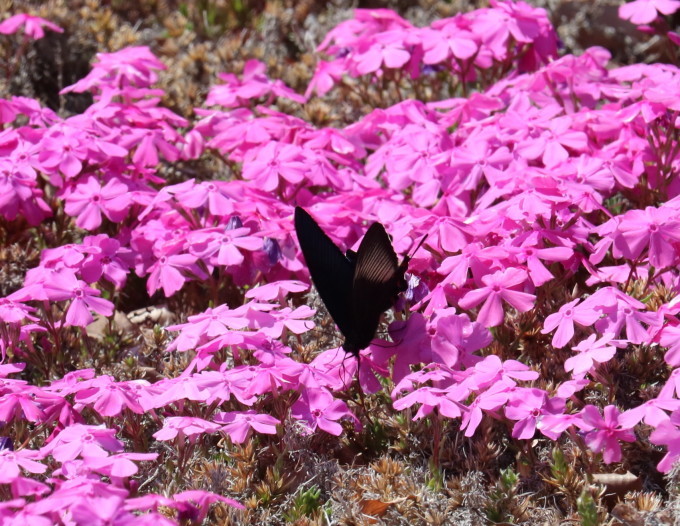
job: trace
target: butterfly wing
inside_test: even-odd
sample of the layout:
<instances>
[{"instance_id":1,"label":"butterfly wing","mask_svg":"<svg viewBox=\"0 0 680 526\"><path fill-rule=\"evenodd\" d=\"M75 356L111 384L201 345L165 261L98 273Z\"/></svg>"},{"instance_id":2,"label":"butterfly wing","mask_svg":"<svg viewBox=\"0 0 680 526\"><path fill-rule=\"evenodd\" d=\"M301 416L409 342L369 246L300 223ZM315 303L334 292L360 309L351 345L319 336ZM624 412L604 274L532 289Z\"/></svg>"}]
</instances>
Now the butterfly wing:
<instances>
[{"instance_id":1,"label":"butterfly wing","mask_svg":"<svg viewBox=\"0 0 680 526\"><path fill-rule=\"evenodd\" d=\"M355 263L346 257L342 252L323 231L312 217L303 208L295 207L295 227L298 239L313 282L330 314L342 333L346 336L351 330L352 319L351 310L351 294L353 282Z\"/></svg>"},{"instance_id":2,"label":"butterfly wing","mask_svg":"<svg viewBox=\"0 0 680 526\"><path fill-rule=\"evenodd\" d=\"M345 333L346 339L344 348L350 352L356 353L369 345L375 335L382 313L393 305L401 291L405 290L407 284L403 276L407 265L399 265L389 237L381 223L374 223L367 232L358 249L352 287L351 306L351 332Z\"/></svg>"}]
</instances>

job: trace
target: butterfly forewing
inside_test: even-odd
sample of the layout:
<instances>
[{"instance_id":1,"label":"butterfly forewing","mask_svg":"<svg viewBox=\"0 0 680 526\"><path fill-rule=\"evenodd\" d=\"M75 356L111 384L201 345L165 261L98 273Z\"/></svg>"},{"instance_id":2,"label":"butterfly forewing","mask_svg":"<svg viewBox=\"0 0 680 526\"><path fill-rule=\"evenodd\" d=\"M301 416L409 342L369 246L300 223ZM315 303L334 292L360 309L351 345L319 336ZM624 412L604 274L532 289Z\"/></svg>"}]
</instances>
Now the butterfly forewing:
<instances>
[{"instance_id":1,"label":"butterfly forewing","mask_svg":"<svg viewBox=\"0 0 680 526\"><path fill-rule=\"evenodd\" d=\"M351 332L352 323L351 304L352 291L356 260L349 260L324 232L310 215L300 207L296 207L295 214L295 227L299 242L312 279L324 304L342 333L346 336Z\"/></svg>"}]
</instances>

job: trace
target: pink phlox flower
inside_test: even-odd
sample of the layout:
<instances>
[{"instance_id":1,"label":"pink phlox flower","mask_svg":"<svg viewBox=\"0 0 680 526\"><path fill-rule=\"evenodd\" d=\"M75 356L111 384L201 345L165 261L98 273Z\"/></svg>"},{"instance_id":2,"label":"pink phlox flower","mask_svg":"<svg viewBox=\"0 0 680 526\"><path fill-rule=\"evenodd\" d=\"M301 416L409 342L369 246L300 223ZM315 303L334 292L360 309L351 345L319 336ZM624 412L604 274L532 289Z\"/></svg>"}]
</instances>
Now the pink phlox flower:
<instances>
[{"instance_id":1,"label":"pink phlox flower","mask_svg":"<svg viewBox=\"0 0 680 526\"><path fill-rule=\"evenodd\" d=\"M674 368L671 372L666 382L662 388L659 394L658 398L672 398L674 395L676 398L680 398L680 368Z\"/></svg>"},{"instance_id":2,"label":"pink phlox flower","mask_svg":"<svg viewBox=\"0 0 680 526\"><path fill-rule=\"evenodd\" d=\"M13 379L9 380L5 380L9 375L21 372L25 369L26 365L27 364L19 362L20 363L14 363L0 364L0 393L5 386L4 382L13 383L17 383L17 385L25 385L28 383L26 381L16 380Z\"/></svg>"},{"instance_id":3,"label":"pink phlox flower","mask_svg":"<svg viewBox=\"0 0 680 526\"><path fill-rule=\"evenodd\" d=\"M667 364L673 367L677 367L680 366L680 325L667 325L660 331L659 338L659 344L669 349L664 355L664 359ZM0 318L2 320L2 310L0 306ZM1 305L2 300L0 300L0 305Z\"/></svg>"},{"instance_id":4,"label":"pink phlox flower","mask_svg":"<svg viewBox=\"0 0 680 526\"><path fill-rule=\"evenodd\" d=\"M37 184L37 175L31 167L20 165L8 158L0 160L0 212L5 219L13 220L20 214L26 217L30 224L35 225L51 214L51 210L43 198L44 194Z\"/></svg>"},{"instance_id":5,"label":"pink phlox flower","mask_svg":"<svg viewBox=\"0 0 680 526\"><path fill-rule=\"evenodd\" d=\"M148 269L147 292L152 296L161 286L166 297L170 297L176 292L180 290L187 281L192 277L203 279L207 278L206 274L197 263L198 258L192 254L182 253L174 253L170 251L160 255L155 262Z\"/></svg>"},{"instance_id":6,"label":"pink phlox flower","mask_svg":"<svg viewBox=\"0 0 680 526\"><path fill-rule=\"evenodd\" d=\"M89 386L78 391L75 397L75 402L80 404L91 405L101 416L117 416L121 414L124 409L128 409L134 413L141 414L145 412L138 400L141 391L131 388L129 384L150 385L143 380L127 382L116 382L110 375L101 375L89 382Z\"/></svg>"},{"instance_id":7,"label":"pink phlox flower","mask_svg":"<svg viewBox=\"0 0 680 526\"><path fill-rule=\"evenodd\" d=\"M319 354L308 364L302 364L302 367L297 377L298 383L308 389L314 389L327 388L332 391L339 391L354 382L357 370L357 361L352 359L348 359L346 353L340 348L326 350Z\"/></svg>"},{"instance_id":8,"label":"pink phlox flower","mask_svg":"<svg viewBox=\"0 0 680 526\"><path fill-rule=\"evenodd\" d=\"M460 363L467 367L472 366L482 358L472 356L472 353L490 345L493 339L489 330L478 322L471 322L467 314L456 314L444 315L444 311L440 311L435 321L436 332L431 342L432 354L432 361L442 363L453 369Z\"/></svg>"},{"instance_id":9,"label":"pink phlox flower","mask_svg":"<svg viewBox=\"0 0 680 526\"><path fill-rule=\"evenodd\" d=\"M625 3L619 6L618 16L625 20L630 20L631 23L638 25L651 23L658 17L660 13L664 15L671 15L680 9L680 1L676 0L634 0L631 2Z\"/></svg>"},{"instance_id":10,"label":"pink phlox flower","mask_svg":"<svg viewBox=\"0 0 680 526\"><path fill-rule=\"evenodd\" d=\"M508 268L484 276L480 279L485 285L477 289L467 292L459 301L460 308L471 309L483 301L485 301L477 316L477 321L487 327L497 326L503 323L504 313L502 307L503 300L520 312L525 312L531 309L536 298L535 295L519 291L514 288L524 285L528 278L527 272L517 268Z\"/></svg>"},{"instance_id":11,"label":"pink phlox flower","mask_svg":"<svg viewBox=\"0 0 680 526\"><path fill-rule=\"evenodd\" d=\"M411 407L416 404L421 404L413 418L414 421L428 416L435 409L442 415L448 418L458 418L462 415L460 405L452 400L447 396L448 392L446 389L423 386L393 402L393 407L397 410L401 411Z\"/></svg>"},{"instance_id":12,"label":"pink phlox flower","mask_svg":"<svg viewBox=\"0 0 680 526\"><path fill-rule=\"evenodd\" d=\"M412 28L411 24L391 9L354 9L354 18L340 23L328 32L317 48L317 52L324 52L330 56L346 53L349 49L361 44L367 36L385 31Z\"/></svg>"},{"instance_id":13,"label":"pink phlox flower","mask_svg":"<svg viewBox=\"0 0 680 526\"><path fill-rule=\"evenodd\" d=\"M134 475L140 470L133 460L142 461L150 461L154 460L158 457L157 453L133 453L122 453L99 457L86 457L82 460L77 459L63 462L61 468L52 471L54 476L64 476L71 479L81 476L87 476L94 472L102 474L115 480L130 477Z\"/></svg>"},{"instance_id":14,"label":"pink phlox flower","mask_svg":"<svg viewBox=\"0 0 680 526\"><path fill-rule=\"evenodd\" d=\"M182 437L189 437L193 443L200 435L207 433L211 434L219 430L220 425L197 417L168 417L164 420L162 429L153 434L153 437L161 441L167 441L172 440L179 436Z\"/></svg>"},{"instance_id":15,"label":"pink phlox flower","mask_svg":"<svg viewBox=\"0 0 680 526\"><path fill-rule=\"evenodd\" d=\"M386 172L384 176L389 187L398 190L402 190L414 184L413 196L414 202L420 206L425 207L432 206L438 198L441 187L442 172L446 171L448 156L442 153L442 143L449 139L446 135L431 133L419 126L409 125L398 136L387 160Z\"/></svg>"},{"instance_id":16,"label":"pink phlox flower","mask_svg":"<svg viewBox=\"0 0 680 526\"><path fill-rule=\"evenodd\" d=\"M493 413L501 407L506 404L512 392L515 388L514 383L508 384L502 381L498 381L486 389L478 393L476 397L463 413L460 430L465 430L464 436L469 437L473 436L482 419L483 412Z\"/></svg>"},{"instance_id":17,"label":"pink phlox flower","mask_svg":"<svg viewBox=\"0 0 680 526\"><path fill-rule=\"evenodd\" d=\"M114 223L120 222L127 216L131 202L128 186L116 177L112 178L102 187L94 176L89 176L85 182L76 185L74 189L66 194L64 211L69 215L76 217L76 225L87 230L94 230L102 224L102 214Z\"/></svg>"},{"instance_id":18,"label":"pink phlox flower","mask_svg":"<svg viewBox=\"0 0 680 526\"><path fill-rule=\"evenodd\" d=\"M423 62L429 65L443 63L447 65L458 59L465 60L469 59L477 53L479 45L476 35L462 27L459 22L462 16L438 20L432 24L431 28L424 28L417 36L418 40L422 42L423 52Z\"/></svg>"},{"instance_id":19,"label":"pink phlox flower","mask_svg":"<svg viewBox=\"0 0 680 526\"><path fill-rule=\"evenodd\" d=\"M649 400L636 407L623 412L619 417L619 421L624 428L632 428L641 421L650 426L656 428L663 422L668 421L670 417L667 412L674 412L680 409L680 400L666 396L659 395L658 397Z\"/></svg>"},{"instance_id":20,"label":"pink phlox flower","mask_svg":"<svg viewBox=\"0 0 680 526\"><path fill-rule=\"evenodd\" d=\"M277 433L276 426L281 423L278 419L266 414L259 414L252 410L242 412L224 412L216 414L213 418L213 421L223 426L219 430L228 434L232 441L239 444L244 443L250 434L252 429L260 433L273 434Z\"/></svg>"},{"instance_id":21,"label":"pink phlox flower","mask_svg":"<svg viewBox=\"0 0 680 526\"><path fill-rule=\"evenodd\" d=\"M557 328L552 340L552 345L557 348L562 348L571 340L574 334L574 323L584 327L593 325L600 316L598 312L584 303L579 304L580 300L576 299L560 307L558 312L550 315L545 319L544 326L540 333L546 334Z\"/></svg>"},{"instance_id":22,"label":"pink phlox flower","mask_svg":"<svg viewBox=\"0 0 680 526\"><path fill-rule=\"evenodd\" d=\"M356 71L357 75L365 75L369 73L376 73L384 67L392 69L398 69L405 65L411 57L409 46L406 41L407 32L398 29L380 33L363 39L360 45L355 52L351 54L351 69Z\"/></svg>"},{"instance_id":23,"label":"pink phlox flower","mask_svg":"<svg viewBox=\"0 0 680 526\"><path fill-rule=\"evenodd\" d=\"M89 283L97 282L102 277L120 289L125 285L128 273L133 265L133 253L128 247L122 247L119 241L104 234L84 237L83 246L92 247L96 250L87 254L80 268L82 278Z\"/></svg>"},{"instance_id":24,"label":"pink phlox flower","mask_svg":"<svg viewBox=\"0 0 680 526\"><path fill-rule=\"evenodd\" d=\"M553 440L557 440L563 432L573 426L579 426L582 422L580 414L561 414L546 414L537 422L536 427L542 434Z\"/></svg>"},{"instance_id":25,"label":"pink phlox flower","mask_svg":"<svg viewBox=\"0 0 680 526\"><path fill-rule=\"evenodd\" d=\"M96 93L110 89L123 90L130 87L147 88L156 83L158 79L156 71L166 69L165 65L155 57L149 48L145 46L123 48L119 51L110 53L97 53L92 69L85 77L74 84L63 89L60 94L71 92L81 93L92 89Z\"/></svg>"},{"instance_id":26,"label":"pink phlox flower","mask_svg":"<svg viewBox=\"0 0 680 526\"><path fill-rule=\"evenodd\" d=\"M89 247L82 244L65 244L58 247L45 249L41 252L40 263L40 267L57 270L68 269L77 274L80 270L83 262L87 256L97 252L96 247ZM24 283L28 284L39 281L38 279L33 279L27 272L27 277ZM29 268L29 272L35 270Z\"/></svg>"},{"instance_id":27,"label":"pink phlox flower","mask_svg":"<svg viewBox=\"0 0 680 526\"><path fill-rule=\"evenodd\" d=\"M425 319L422 314L415 312L406 321L396 321L390 324L389 332L395 344L387 347L375 347L373 354L379 359L388 359L392 356L396 356L393 366L392 373L393 382L397 383L405 376L411 372L410 365L423 363L427 364L433 361L431 349L431 337L428 333ZM450 357L451 353L447 351L446 356Z\"/></svg>"},{"instance_id":28,"label":"pink phlox flower","mask_svg":"<svg viewBox=\"0 0 680 526\"><path fill-rule=\"evenodd\" d=\"M209 393L194 376L179 376L181 377L164 379L152 385L158 390L155 395L139 401L145 410L162 407L174 403L182 404L186 400L201 402L206 401L209 397Z\"/></svg>"},{"instance_id":29,"label":"pink phlox flower","mask_svg":"<svg viewBox=\"0 0 680 526\"><path fill-rule=\"evenodd\" d=\"M189 190L184 190L177 196L181 201L182 206L191 209L201 209L206 207L213 216L220 217L226 217L231 216L235 213L234 200L235 198L228 184L222 181L204 181L193 185Z\"/></svg>"},{"instance_id":30,"label":"pink phlox flower","mask_svg":"<svg viewBox=\"0 0 680 526\"><path fill-rule=\"evenodd\" d=\"M35 497L47 495L51 492L52 488L46 484L32 478L19 476L11 484L12 495L16 497ZM35 524L31 518L22 523L20 519L15 515L16 524L31 524L31 526ZM2 515L0 512L0 518ZM37 524L41 524L39 521Z\"/></svg>"},{"instance_id":31,"label":"pink phlox flower","mask_svg":"<svg viewBox=\"0 0 680 526\"><path fill-rule=\"evenodd\" d=\"M677 219L678 211L670 206L657 208L647 207L643 210L628 210L618 222L617 230L611 234L614 240L613 256L617 258L623 257L630 260L639 260L645 253L651 265L659 269L666 268L678 263L678 252L677 248L680 241L680 220Z\"/></svg>"},{"instance_id":32,"label":"pink phlox flower","mask_svg":"<svg viewBox=\"0 0 680 526\"><path fill-rule=\"evenodd\" d=\"M647 305L612 287L605 287L597 291L583 302L583 306L587 305L602 313L602 317L594 325L596 330L601 333L611 332L618 337L625 326L627 340L635 344L645 343L651 340L650 331L653 332L661 326L663 319L663 315L657 312L647 311ZM643 327L643 323L648 325L649 329Z\"/></svg>"},{"instance_id":33,"label":"pink phlox flower","mask_svg":"<svg viewBox=\"0 0 680 526\"><path fill-rule=\"evenodd\" d=\"M106 456L110 453L117 453L123 451L123 443L115 438L116 431L105 427L104 425L98 426L74 424L62 430L47 444L40 449L43 456L52 455L56 461L62 462L75 459L79 456L84 457L101 457Z\"/></svg>"},{"instance_id":34,"label":"pink phlox flower","mask_svg":"<svg viewBox=\"0 0 680 526\"><path fill-rule=\"evenodd\" d=\"M664 445L668 447L668 451L661 461L657 464L657 469L664 473L668 473L677 462L680 457L680 430L678 426L680 426L680 411L675 410L670 417L670 419L659 423L655 430L650 434L649 439L651 443L658 445Z\"/></svg>"},{"instance_id":35,"label":"pink phlox flower","mask_svg":"<svg viewBox=\"0 0 680 526\"><path fill-rule=\"evenodd\" d=\"M243 392L245 397L252 398L270 392L276 393L286 391L294 388L298 385L297 377L300 373L301 369L298 363L289 358L285 358L280 362L269 364L263 364L234 367L231 371L230 376L240 382L245 388Z\"/></svg>"},{"instance_id":36,"label":"pink phlox flower","mask_svg":"<svg viewBox=\"0 0 680 526\"><path fill-rule=\"evenodd\" d=\"M333 395L326 389L304 389L301 394L299 399L291 406L291 416L300 421L308 428L309 433L313 432L318 428L332 435L339 436L342 432L342 425L338 422L343 419L350 419L354 424L356 430L361 427L360 421L349 410L346 403L342 400L334 399Z\"/></svg>"},{"instance_id":37,"label":"pink phlox flower","mask_svg":"<svg viewBox=\"0 0 680 526\"><path fill-rule=\"evenodd\" d=\"M81 389L88 387L90 383L89 381L95 378L96 374L95 370L91 368L72 371L66 374L61 378L53 381L44 389L55 392L64 397L71 394L76 393Z\"/></svg>"},{"instance_id":38,"label":"pink phlox flower","mask_svg":"<svg viewBox=\"0 0 680 526\"><path fill-rule=\"evenodd\" d=\"M11 483L20 477L21 469L34 474L42 474L47 470L47 466L40 461L44 456L38 451L24 449L17 451L9 449L2 449L0 452L0 483L7 484Z\"/></svg>"},{"instance_id":39,"label":"pink phlox flower","mask_svg":"<svg viewBox=\"0 0 680 526\"><path fill-rule=\"evenodd\" d=\"M306 156L301 147L274 141L270 141L261 148L254 150L246 156L243 162L242 175L245 180L249 180L266 192L271 192L277 190L281 184L285 182L296 185L302 182L307 176L309 168L305 162Z\"/></svg>"},{"instance_id":40,"label":"pink phlox flower","mask_svg":"<svg viewBox=\"0 0 680 526\"><path fill-rule=\"evenodd\" d=\"M82 281L77 279L71 271L64 269L53 274L50 282L42 285L48 299L55 301L71 300L64 319L64 325L85 327L93 321L91 310L104 316L112 315L114 307L110 301L98 297L101 292L88 286Z\"/></svg>"},{"instance_id":41,"label":"pink phlox flower","mask_svg":"<svg viewBox=\"0 0 680 526\"><path fill-rule=\"evenodd\" d=\"M495 186L495 174L499 171L505 171L512 161L512 155L507 146L497 146L490 144L489 139L483 136L478 137L473 135L461 146L451 150L450 166L465 175L461 187L466 190L475 190L482 181L488 182L490 186Z\"/></svg>"},{"instance_id":42,"label":"pink phlox flower","mask_svg":"<svg viewBox=\"0 0 680 526\"><path fill-rule=\"evenodd\" d=\"M255 396L247 398L244 391L249 387L249 378L237 377L238 373L234 374L231 370L219 371L204 370L199 373L195 373L185 378L198 389L198 394L192 397L208 405L218 402L223 403L230 400L232 396L245 405L252 406L256 400ZM142 405L149 407L160 407L160 404L173 403L178 407L183 407L182 392L178 392L176 396L160 398L157 393L155 397L146 401L142 399Z\"/></svg>"},{"instance_id":43,"label":"pink phlox flower","mask_svg":"<svg viewBox=\"0 0 680 526\"><path fill-rule=\"evenodd\" d=\"M569 358L565 362L564 367L567 372L571 371L575 375L582 375L589 372L595 363L604 363L613 358L616 352L616 347L623 347L623 343L613 340L614 335L610 333L604 335L598 340L596 334L591 335L576 346L571 349L580 353Z\"/></svg>"},{"instance_id":44,"label":"pink phlox flower","mask_svg":"<svg viewBox=\"0 0 680 526\"><path fill-rule=\"evenodd\" d=\"M253 348L253 357L257 359L259 362L267 365L276 363L286 358L293 350L278 340L271 340L263 337L262 342L245 342L246 348Z\"/></svg>"},{"instance_id":45,"label":"pink phlox flower","mask_svg":"<svg viewBox=\"0 0 680 526\"><path fill-rule=\"evenodd\" d=\"M245 293L246 298L262 302L270 302L276 300L280 305L284 306L287 304L286 299L290 292L294 294L305 291L309 289L309 285L297 280L279 280L271 283L256 286Z\"/></svg>"},{"instance_id":46,"label":"pink phlox flower","mask_svg":"<svg viewBox=\"0 0 680 526\"><path fill-rule=\"evenodd\" d=\"M209 308L203 313L188 317L187 323L168 326L165 330L172 331L180 331L180 333L170 345L168 351L178 350L183 352L197 347L204 343L233 330L243 329L248 326L249 321L246 317L248 309L244 306L232 310L224 304L214 308Z\"/></svg>"},{"instance_id":47,"label":"pink phlox flower","mask_svg":"<svg viewBox=\"0 0 680 526\"><path fill-rule=\"evenodd\" d=\"M126 499L124 508L130 511L152 510L156 510L161 507L177 510L179 519L189 521L198 520L203 521L210 510L210 504L217 502L222 502L232 507L239 509L244 509L244 506L236 501L207 491L199 490L189 490L178 493L171 497L167 497L154 494L147 494L140 497ZM157 526L167 526L163 522ZM171 524L176 524L175 521L167 521ZM154 526L150 522L149 526ZM147 515L140 515L143 517Z\"/></svg>"},{"instance_id":48,"label":"pink phlox flower","mask_svg":"<svg viewBox=\"0 0 680 526\"><path fill-rule=\"evenodd\" d=\"M514 247L510 247L511 251L516 251L516 256L519 263L526 264L529 276L532 282L536 287L540 286L555 278L541 260L550 262L561 261L566 261L573 257L574 253L573 249L566 247L557 247L541 248L538 239L538 233L532 233L522 241L520 246Z\"/></svg>"},{"instance_id":49,"label":"pink phlox flower","mask_svg":"<svg viewBox=\"0 0 680 526\"><path fill-rule=\"evenodd\" d=\"M622 454L619 441L635 442L636 438L631 427L625 426L619 421L620 412L616 406L609 405L604 408L602 416L597 406L586 405L580 414L581 422L577 424L580 429L585 432L585 443L596 453L603 452L603 459L606 464L620 461Z\"/></svg>"},{"instance_id":50,"label":"pink phlox flower","mask_svg":"<svg viewBox=\"0 0 680 526\"><path fill-rule=\"evenodd\" d=\"M251 251L263 250L263 238L251 235L251 229L246 227L236 228L215 227L197 230L189 234L188 239L190 252L212 266L237 266L243 264L245 258L243 251Z\"/></svg>"},{"instance_id":51,"label":"pink phlox flower","mask_svg":"<svg viewBox=\"0 0 680 526\"><path fill-rule=\"evenodd\" d=\"M504 411L507 418L516 421L512 433L513 438L522 439L529 439L533 437L535 433L537 425L545 415L560 415L564 412L565 406L565 400L561 398L549 398L547 393L543 390L532 388L517 388L510 395L508 402L505 407Z\"/></svg>"},{"instance_id":52,"label":"pink phlox flower","mask_svg":"<svg viewBox=\"0 0 680 526\"><path fill-rule=\"evenodd\" d=\"M23 26L26 36L34 40L42 39L45 36L44 27L58 33L63 33L63 28L43 18L23 13L9 17L0 24L0 33L8 35L15 33Z\"/></svg>"},{"instance_id":53,"label":"pink phlox flower","mask_svg":"<svg viewBox=\"0 0 680 526\"><path fill-rule=\"evenodd\" d=\"M508 360L502 361L497 355L489 355L477 363L472 368L468 369L469 376L461 382L461 385L474 391L480 391L500 382L507 386L512 386L516 385L515 380L526 381L536 380L539 376L538 372L533 371L526 365L514 360Z\"/></svg>"},{"instance_id":54,"label":"pink phlox flower","mask_svg":"<svg viewBox=\"0 0 680 526\"><path fill-rule=\"evenodd\" d=\"M130 492L125 488L101 481L99 477L84 477L80 476L70 480L58 481L58 486L48 497L30 504L31 511L37 513L61 516L89 499L106 498L117 498L121 503ZM97 516L90 511L90 522L82 515L80 523L91 524L91 518ZM100 525L105 526L106 522Z\"/></svg>"},{"instance_id":55,"label":"pink phlox flower","mask_svg":"<svg viewBox=\"0 0 680 526\"><path fill-rule=\"evenodd\" d=\"M296 93L279 80L270 80L266 75L266 65L258 60L251 59L245 63L241 80L234 74L218 74L218 76L225 84L211 87L206 100L208 106L218 105L228 108L246 105L249 101L270 95L287 98L303 104L306 99Z\"/></svg>"},{"instance_id":56,"label":"pink phlox flower","mask_svg":"<svg viewBox=\"0 0 680 526\"><path fill-rule=\"evenodd\" d=\"M15 301L11 299L12 295L9 296L4 298L0 298L0 321L9 324L17 324L25 320L36 321L39 319L31 314L37 310L19 301Z\"/></svg>"},{"instance_id":57,"label":"pink phlox flower","mask_svg":"<svg viewBox=\"0 0 680 526\"><path fill-rule=\"evenodd\" d=\"M260 332L269 338L273 339L280 338L286 328L294 334L302 334L310 330L314 327L314 323L309 319L315 314L314 310L305 305L300 306L293 310L289 307L274 310L269 308L274 306L270 304L265 304L249 303L250 308L247 317L249 321L249 328Z\"/></svg>"},{"instance_id":58,"label":"pink phlox flower","mask_svg":"<svg viewBox=\"0 0 680 526\"><path fill-rule=\"evenodd\" d=\"M321 97L328 93L341 78L347 70L347 65L345 60L337 60L329 61L319 60L315 66L314 73L308 84L307 88L305 92L305 97L308 98L315 92L317 96Z\"/></svg>"},{"instance_id":59,"label":"pink phlox flower","mask_svg":"<svg viewBox=\"0 0 680 526\"><path fill-rule=\"evenodd\" d=\"M427 232L428 237L425 242L425 247L429 247L439 253L444 252L454 254L464 249L472 241L470 240L469 227L461 220L450 217L436 218L436 220L429 228ZM449 273L442 271L445 275Z\"/></svg>"},{"instance_id":60,"label":"pink phlox flower","mask_svg":"<svg viewBox=\"0 0 680 526\"><path fill-rule=\"evenodd\" d=\"M180 518L185 517L198 523L202 523L209 512L211 503L220 502L238 509L245 509L245 506L232 499L208 491L200 490L187 490L176 494L172 498L179 503L185 504L181 507L178 507Z\"/></svg>"},{"instance_id":61,"label":"pink phlox flower","mask_svg":"<svg viewBox=\"0 0 680 526\"><path fill-rule=\"evenodd\" d=\"M60 397L51 394L36 387L29 387L15 381L3 380L0 386L0 421L7 423L22 419L25 419L30 422L46 422L48 419L46 411L56 402L63 404L64 400L59 401ZM9 389L2 389L2 387L9 387Z\"/></svg>"},{"instance_id":62,"label":"pink phlox flower","mask_svg":"<svg viewBox=\"0 0 680 526\"><path fill-rule=\"evenodd\" d=\"M90 153L87 146L88 136L87 132L65 125L51 128L49 133L44 137L41 143L42 148L38 158L43 170L51 172L59 172L69 179L75 178L83 170L83 165L87 160ZM61 186L59 179L53 177L50 181L57 186Z\"/></svg>"}]
</instances>

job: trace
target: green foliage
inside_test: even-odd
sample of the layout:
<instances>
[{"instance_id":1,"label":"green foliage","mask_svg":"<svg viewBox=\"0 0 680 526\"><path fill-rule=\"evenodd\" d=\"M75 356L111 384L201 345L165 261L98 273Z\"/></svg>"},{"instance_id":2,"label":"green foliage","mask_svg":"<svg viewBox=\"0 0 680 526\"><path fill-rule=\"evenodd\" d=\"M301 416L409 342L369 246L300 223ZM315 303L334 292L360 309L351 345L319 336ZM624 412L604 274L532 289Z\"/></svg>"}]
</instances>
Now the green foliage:
<instances>
[{"instance_id":1,"label":"green foliage","mask_svg":"<svg viewBox=\"0 0 680 526\"><path fill-rule=\"evenodd\" d=\"M588 489L585 487L577 501L577 510L581 520L580 524L583 526L596 526L600 524L598 516L597 505L592 495Z\"/></svg>"},{"instance_id":2,"label":"green foliage","mask_svg":"<svg viewBox=\"0 0 680 526\"><path fill-rule=\"evenodd\" d=\"M310 517L321 508L321 490L316 486L312 486L306 490L298 493L294 499L291 508L282 515L288 522L293 522L303 517Z\"/></svg>"}]
</instances>

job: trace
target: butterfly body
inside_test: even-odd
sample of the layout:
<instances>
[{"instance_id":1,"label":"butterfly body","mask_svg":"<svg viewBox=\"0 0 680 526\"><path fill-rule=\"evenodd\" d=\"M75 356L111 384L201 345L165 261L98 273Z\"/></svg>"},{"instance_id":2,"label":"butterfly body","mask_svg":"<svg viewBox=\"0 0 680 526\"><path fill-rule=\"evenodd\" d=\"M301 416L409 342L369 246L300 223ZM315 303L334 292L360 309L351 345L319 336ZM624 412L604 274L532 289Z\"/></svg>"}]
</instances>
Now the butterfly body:
<instances>
[{"instance_id":1,"label":"butterfly body","mask_svg":"<svg viewBox=\"0 0 680 526\"><path fill-rule=\"evenodd\" d=\"M388 234L380 223L372 223L356 251L348 251L345 255L323 231L312 217L303 208L295 207L295 226L301 248L314 283L326 307L345 338L343 349L355 356L369 345L375 334L382 314L394 304L400 292L405 291L407 285L404 275L408 265L409 257L399 264Z\"/></svg>"}]
</instances>

